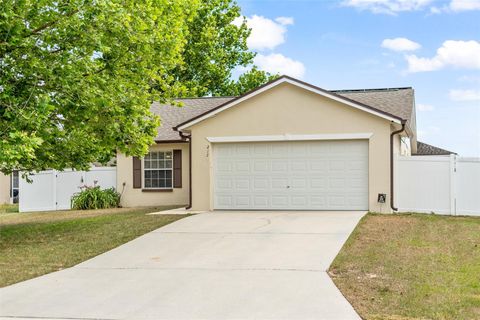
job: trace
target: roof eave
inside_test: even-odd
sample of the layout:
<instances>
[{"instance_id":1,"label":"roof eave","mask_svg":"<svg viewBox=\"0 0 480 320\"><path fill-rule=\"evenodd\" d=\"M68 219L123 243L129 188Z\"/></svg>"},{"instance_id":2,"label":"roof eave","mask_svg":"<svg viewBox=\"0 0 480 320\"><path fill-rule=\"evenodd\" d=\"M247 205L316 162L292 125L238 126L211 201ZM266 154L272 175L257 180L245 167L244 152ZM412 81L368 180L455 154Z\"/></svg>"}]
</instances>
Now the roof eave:
<instances>
[{"instance_id":1,"label":"roof eave","mask_svg":"<svg viewBox=\"0 0 480 320\"><path fill-rule=\"evenodd\" d=\"M328 91L297 79L284 75L252 90L238 97L216 107L208 111L179 124L172 128L176 131L181 131L216 114L250 98L254 96L270 89L282 83L289 83L321 95L375 115L399 124L406 123L406 120L373 107L342 96Z\"/></svg>"}]
</instances>

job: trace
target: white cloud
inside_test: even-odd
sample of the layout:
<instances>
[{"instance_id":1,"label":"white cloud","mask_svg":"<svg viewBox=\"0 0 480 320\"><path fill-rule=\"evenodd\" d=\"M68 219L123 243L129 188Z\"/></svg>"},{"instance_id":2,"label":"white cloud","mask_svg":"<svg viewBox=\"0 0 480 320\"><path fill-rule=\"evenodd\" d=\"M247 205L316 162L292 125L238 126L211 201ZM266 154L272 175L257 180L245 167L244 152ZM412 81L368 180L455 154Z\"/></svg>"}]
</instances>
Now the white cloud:
<instances>
[{"instance_id":1,"label":"white cloud","mask_svg":"<svg viewBox=\"0 0 480 320\"><path fill-rule=\"evenodd\" d=\"M278 17L274 20L277 22L281 24L282 25L292 25L294 24L294 20L293 17Z\"/></svg>"},{"instance_id":2,"label":"white cloud","mask_svg":"<svg viewBox=\"0 0 480 320\"><path fill-rule=\"evenodd\" d=\"M282 75L288 75L297 78L303 78L305 72L305 68L302 62L294 60L285 56L281 54L275 53L271 53L273 54L265 55L259 54L255 57L254 62L260 69L272 73L278 73Z\"/></svg>"},{"instance_id":3,"label":"white cloud","mask_svg":"<svg viewBox=\"0 0 480 320\"><path fill-rule=\"evenodd\" d=\"M373 13L394 14L404 11L412 11L424 9L428 5L433 1L431 0L346 0L341 3L345 6L355 7L361 10L368 10Z\"/></svg>"},{"instance_id":4,"label":"white cloud","mask_svg":"<svg viewBox=\"0 0 480 320\"><path fill-rule=\"evenodd\" d=\"M457 89L452 89L454 90L450 90L449 95L450 99L454 101L480 101L480 90L475 90L469 89L465 90Z\"/></svg>"},{"instance_id":5,"label":"white cloud","mask_svg":"<svg viewBox=\"0 0 480 320\"><path fill-rule=\"evenodd\" d=\"M249 49L256 51L272 50L286 41L287 25L294 25L294 18L282 16L278 17L273 20L258 15L254 15L250 17L246 17L248 27L251 28L251 33L247 41ZM305 67L302 62L290 58L278 53L273 52L268 54L258 53L254 59L253 64L259 67L259 69L272 73L283 74L298 78L302 78L305 73ZM244 17L239 17L232 22L239 26L243 21Z\"/></svg>"},{"instance_id":6,"label":"white cloud","mask_svg":"<svg viewBox=\"0 0 480 320\"><path fill-rule=\"evenodd\" d=\"M465 75L458 78L457 81L469 83L480 84L480 75L476 76L472 75Z\"/></svg>"},{"instance_id":7,"label":"white cloud","mask_svg":"<svg viewBox=\"0 0 480 320\"><path fill-rule=\"evenodd\" d=\"M423 141L426 140L431 137L434 136L438 135L441 131L439 127L435 126L428 126L428 127L417 130L418 138Z\"/></svg>"},{"instance_id":8,"label":"white cloud","mask_svg":"<svg viewBox=\"0 0 480 320\"><path fill-rule=\"evenodd\" d=\"M400 38L388 39L384 39L382 42L381 47L389 49L395 51L413 51L418 49L422 46L421 45L413 41L406 38L398 37Z\"/></svg>"},{"instance_id":9,"label":"white cloud","mask_svg":"<svg viewBox=\"0 0 480 320\"><path fill-rule=\"evenodd\" d=\"M455 12L465 11L476 10L480 10L480 0L452 0L449 6L449 9Z\"/></svg>"},{"instance_id":10,"label":"white cloud","mask_svg":"<svg viewBox=\"0 0 480 320\"><path fill-rule=\"evenodd\" d=\"M480 42L472 40L470 41L462 41L446 40L437 51L435 56L431 58L426 58L418 57L415 55L407 55L406 57L408 64L408 72L421 72L438 70L450 66L458 68L475 69L480 69Z\"/></svg>"},{"instance_id":11,"label":"white cloud","mask_svg":"<svg viewBox=\"0 0 480 320\"><path fill-rule=\"evenodd\" d=\"M427 104L417 104L416 107L417 110L420 111L433 111L434 109L435 108L431 105Z\"/></svg>"},{"instance_id":12,"label":"white cloud","mask_svg":"<svg viewBox=\"0 0 480 320\"><path fill-rule=\"evenodd\" d=\"M247 41L248 47L253 50L263 50L272 49L285 42L285 37L287 30L286 26L294 24L294 19L291 17L279 17L274 20L269 19L262 16L255 15L246 18L248 27L251 28L251 33ZM240 25L243 21L243 17L238 17L232 22L236 25Z\"/></svg>"},{"instance_id":13,"label":"white cloud","mask_svg":"<svg viewBox=\"0 0 480 320\"><path fill-rule=\"evenodd\" d=\"M434 7L436 6L430 8L430 13L433 14L439 14L443 12L444 10L442 8Z\"/></svg>"}]
</instances>

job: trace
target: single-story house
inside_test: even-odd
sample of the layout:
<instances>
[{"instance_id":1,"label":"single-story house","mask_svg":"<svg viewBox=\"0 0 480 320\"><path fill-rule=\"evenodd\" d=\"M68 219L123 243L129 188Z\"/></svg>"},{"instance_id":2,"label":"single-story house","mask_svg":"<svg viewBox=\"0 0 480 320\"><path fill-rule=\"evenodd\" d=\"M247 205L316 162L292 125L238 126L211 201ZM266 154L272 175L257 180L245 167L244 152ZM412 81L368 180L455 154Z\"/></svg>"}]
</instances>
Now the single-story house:
<instances>
[{"instance_id":1,"label":"single-story house","mask_svg":"<svg viewBox=\"0 0 480 320\"><path fill-rule=\"evenodd\" d=\"M166 204L188 205L194 210L366 210L390 213L394 207L393 159L395 154L408 155L444 153L448 151L417 142L414 90L410 87L354 90L326 90L287 76L282 76L239 97L206 97L180 100L182 107L154 103L150 109L162 119L155 142L143 159L117 154L117 190L122 193L122 206L146 206Z\"/></svg>"}]
</instances>

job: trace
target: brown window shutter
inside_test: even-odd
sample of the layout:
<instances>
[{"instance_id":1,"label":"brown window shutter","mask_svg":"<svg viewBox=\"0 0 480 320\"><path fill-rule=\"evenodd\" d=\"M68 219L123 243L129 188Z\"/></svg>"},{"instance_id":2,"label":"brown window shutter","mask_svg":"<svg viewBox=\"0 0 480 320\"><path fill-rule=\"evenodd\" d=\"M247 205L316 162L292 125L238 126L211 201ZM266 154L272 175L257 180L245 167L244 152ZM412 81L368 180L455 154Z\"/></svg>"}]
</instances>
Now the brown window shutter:
<instances>
[{"instance_id":1,"label":"brown window shutter","mask_svg":"<svg viewBox=\"0 0 480 320\"><path fill-rule=\"evenodd\" d=\"M176 188L182 188L182 150L173 150L173 187Z\"/></svg>"},{"instance_id":2,"label":"brown window shutter","mask_svg":"<svg viewBox=\"0 0 480 320\"><path fill-rule=\"evenodd\" d=\"M133 188L141 188L142 186L142 176L141 159L137 157L133 157Z\"/></svg>"}]
</instances>

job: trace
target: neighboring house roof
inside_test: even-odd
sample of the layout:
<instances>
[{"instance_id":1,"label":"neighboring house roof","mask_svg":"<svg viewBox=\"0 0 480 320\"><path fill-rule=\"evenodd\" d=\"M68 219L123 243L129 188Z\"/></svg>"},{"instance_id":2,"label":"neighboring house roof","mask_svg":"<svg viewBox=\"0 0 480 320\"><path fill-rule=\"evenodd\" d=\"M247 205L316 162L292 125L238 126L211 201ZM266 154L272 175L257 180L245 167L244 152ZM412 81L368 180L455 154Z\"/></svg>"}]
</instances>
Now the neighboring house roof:
<instances>
[{"instance_id":1,"label":"neighboring house roof","mask_svg":"<svg viewBox=\"0 0 480 320\"><path fill-rule=\"evenodd\" d=\"M412 88L397 88L375 89L349 90L336 90L328 91L289 77L283 76L282 78L289 82L293 82L311 89L320 91L323 95L328 95L336 99L349 104L354 104L360 108L366 109L379 114L388 118L392 117L396 122L405 121L411 130L415 133L414 123L411 119L415 117L414 112L414 94ZM274 81L249 92L241 97L211 97L180 99L175 100L182 103L182 107L156 103L152 103L151 111L161 117L162 124L158 129L158 134L155 140L158 142L180 140L179 133L172 128L179 127L188 123L195 119L199 119L214 112L216 113L230 104L243 98L244 99L251 93L261 89L274 82Z\"/></svg>"},{"instance_id":2,"label":"neighboring house roof","mask_svg":"<svg viewBox=\"0 0 480 320\"><path fill-rule=\"evenodd\" d=\"M456 154L456 153L437 147L418 141L417 142L417 151L414 155L445 155Z\"/></svg>"}]
</instances>

